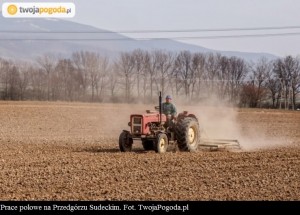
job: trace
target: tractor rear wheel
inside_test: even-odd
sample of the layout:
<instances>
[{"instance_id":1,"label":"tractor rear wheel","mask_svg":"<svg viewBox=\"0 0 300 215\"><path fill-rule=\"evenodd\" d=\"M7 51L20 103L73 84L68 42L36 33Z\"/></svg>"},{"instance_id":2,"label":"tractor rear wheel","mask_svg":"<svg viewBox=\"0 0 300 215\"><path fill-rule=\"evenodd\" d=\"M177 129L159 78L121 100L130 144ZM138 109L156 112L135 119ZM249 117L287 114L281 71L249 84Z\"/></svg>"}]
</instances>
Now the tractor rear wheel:
<instances>
[{"instance_id":1,"label":"tractor rear wheel","mask_svg":"<svg viewBox=\"0 0 300 215\"><path fill-rule=\"evenodd\" d=\"M155 148L154 148L157 153L165 153L167 151L168 145L168 138L166 134L162 133L160 134L158 134L157 139L155 142Z\"/></svg>"},{"instance_id":2,"label":"tractor rear wheel","mask_svg":"<svg viewBox=\"0 0 300 215\"><path fill-rule=\"evenodd\" d=\"M125 131L124 131L120 134L119 139L119 147L121 152L130 152L132 149L133 140L131 136L130 138L130 133Z\"/></svg>"},{"instance_id":3,"label":"tractor rear wheel","mask_svg":"<svg viewBox=\"0 0 300 215\"><path fill-rule=\"evenodd\" d=\"M142 140L142 143L144 150L149 151L149 150L153 150L154 146L153 145L153 140Z\"/></svg>"},{"instance_id":4,"label":"tractor rear wheel","mask_svg":"<svg viewBox=\"0 0 300 215\"><path fill-rule=\"evenodd\" d=\"M199 124L196 118L191 117L187 117L179 121L178 125L176 127L176 136L178 147L180 151L188 151L193 152L197 150L200 138L199 125Z\"/></svg>"}]
</instances>

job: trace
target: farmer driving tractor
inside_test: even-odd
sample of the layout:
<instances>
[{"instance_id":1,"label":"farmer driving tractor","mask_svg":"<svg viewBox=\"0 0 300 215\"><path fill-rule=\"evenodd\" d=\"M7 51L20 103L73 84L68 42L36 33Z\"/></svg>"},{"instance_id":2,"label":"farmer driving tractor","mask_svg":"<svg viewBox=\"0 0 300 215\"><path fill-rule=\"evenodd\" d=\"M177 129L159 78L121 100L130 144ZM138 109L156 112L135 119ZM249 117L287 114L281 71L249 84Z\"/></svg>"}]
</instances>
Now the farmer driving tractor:
<instances>
[{"instance_id":1,"label":"farmer driving tractor","mask_svg":"<svg viewBox=\"0 0 300 215\"><path fill-rule=\"evenodd\" d=\"M171 102L172 98L170 95L168 95L166 96L166 100L162 105L162 113L166 115L167 119L167 121L165 125L167 127L172 126L173 124L172 120L176 120L177 113L176 106Z\"/></svg>"},{"instance_id":2,"label":"farmer driving tractor","mask_svg":"<svg viewBox=\"0 0 300 215\"><path fill-rule=\"evenodd\" d=\"M171 115L172 119L176 119L177 111L175 106L172 102L171 104L172 97L169 95L166 96L166 100L162 105L162 111L166 116Z\"/></svg>"}]
</instances>

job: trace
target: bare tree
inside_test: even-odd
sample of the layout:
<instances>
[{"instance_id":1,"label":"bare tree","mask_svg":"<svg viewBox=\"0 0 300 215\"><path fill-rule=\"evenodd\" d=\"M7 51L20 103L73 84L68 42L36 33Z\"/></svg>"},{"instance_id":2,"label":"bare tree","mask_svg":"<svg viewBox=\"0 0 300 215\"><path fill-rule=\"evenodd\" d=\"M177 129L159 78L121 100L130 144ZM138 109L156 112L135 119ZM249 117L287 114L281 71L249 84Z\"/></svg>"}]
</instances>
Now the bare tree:
<instances>
[{"instance_id":1,"label":"bare tree","mask_svg":"<svg viewBox=\"0 0 300 215\"><path fill-rule=\"evenodd\" d=\"M179 77L183 84L184 88L185 95L188 99L190 101L193 89L196 82L196 71L192 66L192 54L188 51L181 51L177 56L175 61L175 65L176 71L180 72L179 73Z\"/></svg>"},{"instance_id":2,"label":"bare tree","mask_svg":"<svg viewBox=\"0 0 300 215\"><path fill-rule=\"evenodd\" d=\"M253 84L256 88L255 106L255 107L259 107L261 106L261 102L263 98L265 95L265 89L266 83L270 74L272 70L272 64L265 58L261 58L255 65L251 67L251 72L250 79L253 83Z\"/></svg>"},{"instance_id":3,"label":"bare tree","mask_svg":"<svg viewBox=\"0 0 300 215\"><path fill-rule=\"evenodd\" d=\"M19 72L18 79L18 83L17 83L19 95L19 99L24 100L25 96L26 96L26 92L29 85L30 76L30 72L33 68L32 67L29 63L25 62L20 62L17 66Z\"/></svg>"},{"instance_id":4,"label":"bare tree","mask_svg":"<svg viewBox=\"0 0 300 215\"><path fill-rule=\"evenodd\" d=\"M265 85L266 88L269 89L270 93L271 101L272 99L272 108L274 108L278 107L279 101L279 97L281 89L281 85L280 81L271 70L267 75ZM277 103L276 101L277 99Z\"/></svg>"},{"instance_id":5,"label":"bare tree","mask_svg":"<svg viewBox=\"0 0 300 215\"><path fill-rule=\"evenodd\" d=\"M283 92L285 87L283 86L285 85L286 73L285 75L282 69L283 67L283 63L282 59L277 59L273 64L273 71L275 75L276 76L274 77L280 81L280 85L277 97L277 103L280 110L282 108L282 104L281 100L283 96Z\"/></svg>"},{"instance_id":6,"label":"bare tree","mask_svg":"<svg viewBox=\"0 0 300 215\"><path fill-rule=\"evenodd\" d=\"M219 99L223 99L223 100L229 97L230 93L229 90L230 88L228 79L229 81L230 79L230 63L229 59L225 56L221 56L218 61L219 65L217 75L218 83L215 87L217 90L217 92Z\"/></svg>"},{"instance_id":7,"label":"bare tree","mask_svg":"<svg viewBox=\"0 0 300 215\"><path fill-rule=\"evenodd\" d=\"M295 63L294 69L291 72L291 89L292 109L295 110L296 108L296 97L299 92L300 94L300 59L299 57L294 59Z\"/></svg>"},{"instance_id":8,"label":"bare tree","mask_svg":"<svg viewBox=\"0 0 300 215\"><path fill-rule=\"evenodd\" d=\"M132 80L133 81L134 70L135 60L132 54L133 53L128 53L124 52L122 53L121 53L120 57L116 63L115 65L116 65L121 76L123 76L124 80L125 92L125 100L126 102L130 102L131 98Z\"/></svg>"},{"instance_id":9,"label":"bare tree","mask_svg":"<svg viewBox=\"0 0 300 215\"><path fill-rule=\"evenodd\" d=\"M32 99L37 100L45 100L46 97L47 99L47 84L46 75L41 68L33 68L30 72L30 78L31 88L32 96L31 94Z\"/></svg>"},{"instance_id":10,"label":"bare tree","mask_svg":"<svg viewBox=\"0 0 300 215\"><path fill-rule=\"evenodd\" d=\"M251 81L249 81L242 85L240 100L240 104L244 107L248 107L252 108L257 107L257 95L258 89L253 80Z\"/></svg>"},{"instance_id":11,"label":"bare tree","mask_svg":"<svg viewBox=\"0 0 300 215\"><path fill-rule=\"evenodd\" d=\"M168 77L171 71L173 60L172 54L169 51L169 53L159 50L155 52L154 53L155 60L157 67L157 81L155 82L157 86L157 91L161 91L163 95L164 95L168 87L168 85L170 82L168 79Z\"/></svg>"},{"instance_id":12,"label":"bare tree","mask_svg":"<svg viewBox=\"0 0 300 215\"><path fill-rule=\"evenodd\" d=\"M204 54L198 53L197 53L193 55L192 62L192 67L193 71L195 71L196 82L196 86L192 88L192 97L194 93L195 94L199 100L200 96L201 98L201 91L203 80L205 77L205 62L206 58Z\"/></svg>"},{"instance_id":13,"label":"bare tree","mask_svg":"<svg viewBox=\"0 0 300 215\"><path fill-rule=\"evenodd\" d=\"M180 92L183 86L182 82L180 78L181 74L181 71L180 70L175 67L177 66L173 66L173 70L172 70L170 75L169 78L169 79L172 83L171 90L172 90L172 94L177 96L180 95Z\"/></svg>"},{"instance_id":14,"label":"bare tree","mask_svg":"<svg viewBox=\"0 0 300 215\"><path fill-rule=\"evenodd\" d=\"M98 73L99 65L99 57L97 54L89 52L85 52L85 58L87 63L85 68L89 76L90 83L92 95L91 101L94 102L95 93L97 84L99 81L99 71Z\"/></svg>"},{"instance_id":15,"label":"bare tree","mask_svg":"<svg viewBox=\"0 0 300 215\"><path fill-rule=\"evenodd\" d=\"M237 104L239 102L239 98L238 97L240 94L240 88L242 85L243 81L246 76L248 72L248 67L243 59L240 59L235 57L231 57L229 60L230 71L229 75L230 77L229 81L230 87L230 97L231 101L233 104Z\"/></svg>"},{"instance_id":16,"label":"bare tree","mask_svg":"<svg viewBox=\"0 0 300 215\"><path fill-rule=\"evenodd\" d=\"M51 78L52 72L53 72L56 65L56 60L54 56L55 55L49 54L45 54L42 56L37 58L37 63L39 64L46 74L47 88L47 99L49 102L50 98L50 94L51 82Z\"/></svg>"},{"instance_id":17,"label":"bare tree","mask_svg":"<svg viewBox=\"0 0 300 215\"><path fill-rule=\"evenodd\" d=\"M148 79L150 76L150 82L152 79L152 74L150 69L151 57L150 53L149 52L145 52L144 54L143 61L143 69L141 75L142 79L143 83L142 81L143 99L144 103L146 103L146 96L149 83L148 84Z\"/></svg>"},{"instance_id":18,"label":"bare tree","mask_svg":"<svg viewBox=\"0 0 300 215\"><path fill-rule=\"evenodd\" d=\"M19 75L18 68L14 65L10 68L8 78L9 76L9 87L8 91L9 99L12 100L17 100L18 91L17 84L18 86Z\"/></svg>"},{"instance_id":19,"label":"bare tree","mask_svg":"<svg viewBox=\"0 0 300 215\"><path fill-rule=\"evenodd\" d=\"M207 60L205 66L205 68L207 72L207 81L208 91L210 94L214 94L215 92L216 87L214 86L218 85L219 80L218 79L218 73L220 69L220 65L219 61L221 57L221 55L219 54L215 54L217 55L211 53L207 56Z\"/></svg>"},{"instance_id":20,"label":"bare tree","mask_svg":"<svg viewBox=\"0 0 300 215\"><path fill-rule=\"evenodd\" d=\"M115 101L116 95L118 88L118 84L119 80L117 72L116 72L117 70L114 66L108 73L108 81L110 93L111 101Z\"/></svg>"},{"instance_id":21,"label":"bare tree","mask_svg":"<svg viewBox=\"0 0 300 215\"><path fill-rule=\"evenodd\" d=\"M18 89L19 73L18 68L12 61L2 60L1 63L1 77L2 81L1 86L2 84L4 88L3 95L3 99L7 100L17 100L18 98L18 93L19 93Z\"/></svg>"},{"instance_id":22,"label":"bare tree","mask_svg":"<svg viewBox=\"0 0 300 215\"><path fill-rule=\"evenodd\" d=\"M137 50L134 50L132 54L133 54L134 59L135 63L134 67L135 69L136 80L137 98L140 99L141 95L141 86L140 88L141 82L141 78L144 74L145 76L145 62L146 52L140 49L135 49Z\"/></svg>"},{"instance_id":23,"label":"bare tree","mask_svg":"<svg viewBox=\"0 0 300 215\"><path fill-rule=\"evenodd\" d=\"M89 74L87 69L88 65L87 55L86 52L82 51L80 52L76 52L72 54L72 59L74 66L76 70L76 77L78 81L79 85L79 99L86 100L87 91L89 86Z\"/></svg>"},{"instance_id":24,"label":"bare tree","mask_svg":"<svg viewBox=\"0 0 300 215\"><path fill-rule=\"evenodd\" d=\"M9 81L9 73L11 65L11 63L6 60L2 59L0 59L0 89L3 88L3 93L2 98L4 99L8 99L8 95Z\"/></svg>"},{"instance_id":25,"label":"bare tree","mask_svg":"<svg viewBox=\"0 0 300 215\"><path fill-rule=\"evenodd\" d=\"M158 65L157 58L155 56L155 52L150 53L152 54L147 54L145 57L145 73L147 73L149 74L150 88L150 100L153 101L153 85L155 81L155 77L157 74L157 69ZM144 77L146 77L145 74Z\"/></svg>"},{"instance_id":26,"label":"bare tree","mask_svg":"<svg viewBox=\"0 0 300 215\"><path fill-rule=\"evenodd\" d=\"M76 82L75 69L71 60L72 59L63 59L59 60L55 70L58 74L58 80L57 80L61 87L61 91L60 94L62 99L65 100L73 101L75 99L75 95L77 91L76 89L78 85L77 84Z\"/></svg>"},{"instance_id":27,"label":"bare tree","mask_svg":"<svg viewBox=\"0 0 300 215\"><path fill-rule=\"evenodd\" d=\"M98 57L98 81L96 82L96 86L97 98L101 100L99 101L102 101L104 96L104 90L107 85L107 81L108 75L107 75L109 71L109 61L107 57L99 56Z\"/></svg>"},{"instance_id":28,"label":"bare tree","mask_svg":"<svg viewBox=\"0 0 300 215\"><path fill-rule=\"evenodd\" d=\"M292 108L295 108L295 100L294 102L297 92L297 79L299 72L299 65L296 59L291 56L288 56L283 59L277 59L274 64L274 72L279 80L281 81L281 93L284 95L279 97L283 97L284 101L284 105L285 109L289 108L290 104L292 104ZM279 107L281 108L281 101ZM293 84L295 86L293 87L292 86ZM295 89L295 91L294 92L293 88Z\"/></svg>"}]
</instances>

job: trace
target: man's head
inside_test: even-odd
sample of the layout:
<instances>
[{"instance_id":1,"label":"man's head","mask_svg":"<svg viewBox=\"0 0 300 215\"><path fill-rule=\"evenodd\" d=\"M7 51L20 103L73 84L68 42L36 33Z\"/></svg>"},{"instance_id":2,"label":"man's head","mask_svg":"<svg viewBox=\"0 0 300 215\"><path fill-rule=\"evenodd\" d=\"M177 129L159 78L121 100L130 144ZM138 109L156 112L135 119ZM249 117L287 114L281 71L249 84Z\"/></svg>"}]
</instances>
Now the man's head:
<instances>
[{"instance_id":1,"label":"man's head","mask_svg":"<svg viewBox=\"0 0 300 215\"><path fill-rule=\"evenodd\" d=\"M166 102L169 103L170 103L172 99L170 95L167 95L166 98Z\"/></svg>"}]
</instances>

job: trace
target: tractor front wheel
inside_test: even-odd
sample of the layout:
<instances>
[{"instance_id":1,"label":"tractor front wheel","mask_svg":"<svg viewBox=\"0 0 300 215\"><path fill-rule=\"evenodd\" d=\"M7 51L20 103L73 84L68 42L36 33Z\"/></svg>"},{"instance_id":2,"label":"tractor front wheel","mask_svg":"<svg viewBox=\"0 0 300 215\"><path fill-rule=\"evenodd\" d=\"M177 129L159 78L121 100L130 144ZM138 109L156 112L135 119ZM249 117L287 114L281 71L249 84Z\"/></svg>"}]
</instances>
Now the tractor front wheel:
<instances>
[{"instance_id":1,"label":"tractor front wheel","mask_svg":"<svg viewBox=\"0 0 300 215\"><path fill-rule=\"evenodd\" d=\"M132 149L133 140L132 137L131 137L129 132L125 131L124 131L120 134L119 139L119 147L121 152L130 152Z\"/></svg>"},{"instance_id":2,"label":"tractor front wheel","mask_svg":"<svg viewBox=\"0 0 300 215\"><path fill-rule=\"evenodd\" d=\"M162 133L160 134L158 134L157 139L155 143L156 143L155 150L158 153L165 153L167 151L168 145L168 138L166 134Z\"/></svg>"}]
</instances>

